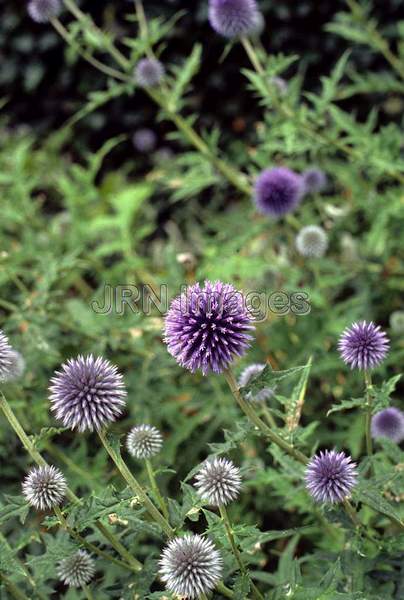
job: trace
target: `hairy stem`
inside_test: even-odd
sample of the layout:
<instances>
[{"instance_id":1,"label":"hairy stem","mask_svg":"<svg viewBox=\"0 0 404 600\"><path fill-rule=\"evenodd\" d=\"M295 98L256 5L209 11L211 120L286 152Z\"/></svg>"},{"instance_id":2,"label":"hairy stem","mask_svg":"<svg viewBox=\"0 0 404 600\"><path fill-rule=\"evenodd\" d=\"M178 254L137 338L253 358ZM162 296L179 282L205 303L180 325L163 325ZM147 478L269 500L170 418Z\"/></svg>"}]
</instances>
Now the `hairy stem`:
<instances>
[{"instance_id":1,"label":"hairy stem","mask_svg":"<svg viewBox=\"0 0 404 600\"><path fill-rule=\"evenodd\" d=\"M167 506L159 490L156 480L154 471L151 463L149 459L145 460L147 472L151 487L157 501L164 516L168 521L169 515L168 511Z\"/></svg>"},{"instance_id":2,"label":"hairy stem","mask_svg":"<svg viewBox=\"0 0 404 600\"><path fill-rule=\"evenodd\" d=\"M365 428L366 446L366 450L369 457L371 457L373 450L372 443L371 430L372 408L372 398L371 389L372 385L370 372L368 370L364 370L364 375L366 390L366 411Z\"/></svg>"},{"instance_id":3,"label":"hairy stem","mask_svg":"<svg viewBox=\"0 0 404 600\"><path fill-rule=\"evenodd\" d=\"M259 600L263 600L263 596L252 581L247 569L244 564L238 547L234 538L232 526L225 506L220 504L219 508L220 514L225 527L226 533L234 555L240 569L240 572L248 577L250 581L253 593L253 596Z\"/></svg>"},{"instance_id":4,"label":"hairy stem","mask_svg":"<svg viewBox=\"0 0 404 600\"><path fill-rule=\"evenodd\" d=\"M132 474L121 456L118 455L108 442L104 431L99 431L98 434L101 441L105 449L115 464L118 470L123 478L138 498L144 507L156 523L159 524L162 529L168 537L173 537L174 531L166 519L159 511L151 501L141 486Z\"/></svg>"}]
</instances>

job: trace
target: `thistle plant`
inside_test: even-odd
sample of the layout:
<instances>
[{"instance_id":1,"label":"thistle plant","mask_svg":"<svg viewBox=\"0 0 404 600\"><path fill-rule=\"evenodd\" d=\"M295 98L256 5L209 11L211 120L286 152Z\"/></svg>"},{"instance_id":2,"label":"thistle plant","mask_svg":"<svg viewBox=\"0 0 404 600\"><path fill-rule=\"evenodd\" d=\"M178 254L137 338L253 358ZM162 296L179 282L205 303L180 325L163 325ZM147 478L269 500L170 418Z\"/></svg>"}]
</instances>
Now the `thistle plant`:
<instances>
[{"instance_id":1,"label":"thistle plant","mask_svg":"<svg viewBox=\"0 0 404 600\"><path fill-rule=\"evenodd\" d=\"M22 486L23 493L30 505L42 511L51 509L61 504L65 497L67 489L67 484L64 476L55 466L45 466L32 469L25 479Z\"/></svg>"},{"instance_id":2,"label":"thistle plant","mask_svg":"<svg viewBox=\"0 0 404 600\"><path fill-rule=\"evenodd\" d=\"M389 407L378 412L372 417L371 424L371 434L374 439L383 438L388 438L397 443L399 443L404 440L404 413L400 410L394 407Z\"/></svg>"},{"instance_id":3,"label":"thistle plant","mask_svg":"<svg viewBox=\"0 0 404 600\"><path fill-rule=\"evenodd\" d=\"M58 570L58 575L61 581L66 585L71 587L80 588L88 584L93 579L96 570L95 563L89 554L82 550L78 550L76 553L62 560L59 565Z\"/></svg>"}]
</instances>

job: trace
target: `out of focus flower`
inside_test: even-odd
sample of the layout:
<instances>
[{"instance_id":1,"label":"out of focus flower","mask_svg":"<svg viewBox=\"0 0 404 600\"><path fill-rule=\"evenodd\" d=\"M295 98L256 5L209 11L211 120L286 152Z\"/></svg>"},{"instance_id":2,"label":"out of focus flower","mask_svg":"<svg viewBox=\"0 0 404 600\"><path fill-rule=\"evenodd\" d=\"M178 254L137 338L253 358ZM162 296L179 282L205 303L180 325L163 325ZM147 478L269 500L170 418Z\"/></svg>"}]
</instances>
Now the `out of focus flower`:
<instances>
[{"instance_id":1,"label":"out of focus flower","mask_svg":"<svg viewBox=\"0 0 404 600\"><path fill-rule=\"evenodd\" d=\"M269 82L277 89L278 93L282 96L286 95L288 91L288 85L285 79L282 78L278 76L274 76L270 78Z\"/></svg>"},{"instance_id":2,"label":"out of focus flower","mask_svg":"<svg viewBox=\"0 0 404 600\"><path fill-rule=\"evenodd\" d=\"M93 579L95 572L95 562L88 553L83 550L78 550L76 553L62 560L59 564L58 571L58 575L61 581L66 585L77 588L85 586Z\"/></svg>"},{"instance_id":3,"label":"out of focus flower","mask_svg":"<svg viewBox=\"0 0 404 600\"><path fill-rule=\"evenodd\" d=\"M351 368L357 368L361 370L365 370L374 368L380 364L387 354L389 347L389 341L385 333L381 330L380 326L376 326L373 322L362 321L362 322L355 323L344 331L340 338L338 345L341 357L345 363L351 366Z\"/></svg>"},{"instance_id":4,"label":"out of focus flower","mask_svg":"<svg viewBox=\"0 0 404 600\"><path fill-rule=\"evenodd\" d=\"M320 192L326 187L327 183L327 177L325 173L321 169L313 167L303 172L302 175L305 192L307 194Z\"/></svg>"},{"instance_id":5,"label":"out of focus flower","mask_svg":"<svg viewBox=\"0 0 404 600\"><path fill-rule=\"evenodd\" d=\"M296 238L296 246L297 250L302 256L310 258L312 257L318 258L324 255L328 246L328 240L327 235L323 228L316 225L310 225L301 229Z\"/></svg>"},{"instance_id":6,"label":"out of focus flower","mask_svg":"<svg viewBox=\"0 0 404 600\"><path fill-rule=\"evenodd\" d=\"M58 17L62 9L62 4L61 0L30 0L27 6L28 14L35 22L40 23L45 23L49 21L54 18Z\"/></svg>"},{"instance_id":7,"label":"out of focus flower","mask_svg":"<svg viewBox=\"0 0 404 600\"><path fill-rule=\"evenodd\" d=\"M135 74L136 81L139 86L145 88L150 87L154 87L160 84L164 76L164 68L161 62L156 59L150 58L145 58L140 60L136 67Z\"/></svg>"},{"instance_id":8,"label":"out of focus flower","mask_svg":"<svg viewBox=\"0 0 404 600\"><path fill-rule=\"evenodd\" d=\"M53 466L44 466L42 467L34 468L29 472L22 485L22 491L29 504L38 510L46 511L53 508L61 504L65 496L67 488L66 480L60 470Z\"/></svg>"},{"instance_id":9,"label":"out of focus flower","mask_svg":"<svg viewBox=\"0 0 404 600\"><path fill-rule=\"evenodd\" d=\"M403 334L404 332L404 311L394 311L390 316L390 326L393 333L398 334Z\"/></svg>"},{"instance_id":10,"label":"out of focus flower","mask_svg":"<svg viewBox=\"0 0 404 600\"><path fill-rule=\"evenodd\" d=\"M261 374L265 367L265 364L251 364L244 369L240 375L238 383L240 387L245 387L253 380ZM250 392L245 395L245 398L250 401L259 403L264 402L273 396L274 390L268 387L265 387L253 394Z\"/></svg>"},{"instance_id":11,"label":"out of focus flower","mask_svg":"<svg viewBox=\"0 0 404 600\"><path fill-rule=\"evenodd\" d=\"M143 153L147 153L152 151L155 149L157 142L157 136L151 129L143 128L138 130L134 133L132 138L133 144L136 150Z\"/></svg>"},{"instance_id":12,"label":"out of focus flower","mask_svg":"<svg viewBox=\"0 0 404 600\"><path fill-rule=\"evenodd\" d=\"M21 378L25 370L25 361L22 355L16 350L12 349L9 356L10 362L8 369L8 373L3 376L3 381L9 382L17 380Z\"/></svg>"},{"instance_id":13,"label":"out of focus flower","mask_svg":"<svg viewBox=\"0 0 404 600\"><path fill-rule=\"evenodd\" d=\"M332 503L337 503L341 502L349 496L357 481L356 464L352 462L351 457L347 456L342 452L330 451L326 450L325 452L321 452L313 457L308 464L306 471L306 486L311 495L317 502Z\"/></svg>"},{"instance_id":14,"label":"out of focus flower","mask_svg":"<svg viewBox=\"0 0 404 600\"><path fill-rule=\"evenodd\" d=\"M209 0L209 20L211 25L214 30L225 37L230 38L238 37L255 32L259 22L258 18L259 11L255 0Z\"/></svg>"},{"instance_id":15,"label":"out of focus flower","mask_svg":"<svg viewBox=\"0 0 404 600\"><path fill-rule=\"evenodd\" d=\"M92 431L101 429L106 424L114 421L122 414L125 403L126 393L122 377L115 366L102 357L95 358L91 356L79 356L75 359L71 359L64 364L51 380L50 393L51 409L55 414L56 418L61 421L65 427L82 432L86 430Z\"/></svg>"},{"instance_id":16,"label":"out of focus flower","mask_svg":"<svg viewBox=\"0 0 404 600\"><path fill-rule=\"evenodd\" d=\"M179 364L193 372L200 369L204 375L209 372L222 373L232 362L236 356L242 356L250 345L251 337L248 332L253 329L251 317L245 305L244 296L232 286L218 281L214 283L207 281L202 289L198 283L187 288L186 292L173 300L165 320L165 339L169 353L174 357Z\"/></svg>"},{"instance_id":17,"label":"out of focus flower","mask_svg":"<svg viewBox=\"0 0 404 600\"><path fill-rule=\"evenodd\" d=\"M13 360L13 350L6 335L0 329L0 382L6 381L10 374L10 370L12 366Z\"/></svg>"},{"instance_id":18,"label":"out of focus flower","mask_svg":"<svg viewBox=\"0 0 404 600\"><path fill-rule=\"evenodd\" d=\"M226 505L237 498L239 494L241 486L241 481L240 470L229 460L222 458L216 458L212 459L207 459L195 477L196 481L195 485L202 499L214 506Z\"/></svg>"},{"instance_id":19,"label":"out of focus flower","mask_svg":"<svg viewBox=\"0 0 404 600\"><path fill-rule=\"evenodd\" d=\"M160 431L156 428L146 424L138 426L132 428L127 437L127 448L129 453L134 457L138 459L147 459L159 453L162 447L163 439Z\"/></svg>"},{"instance_id":20,"label":"out of focus flower","mask_svg":"<svg viewBox=\"0 0 404 600\"><path fill-rule=\"evenodd\" d=\"M275 217L280 217L294 210L302 198L304 190L301 177L289 169L284 167L276 167L276 168L264 170L256 179L255 186L254 200L258 211L263 214Z\"/></svg>"},{"instance_id":21,"label":"out of focus flower","mask_svg":"<svg viewBox=\"0 0 404 600\"><path fill-rule=\"evenodd\" d=\"M377 413L372 417L371 428L372 437L376 438L385 437L390 439L397 443L399 443L404 440L404 413L398 409L393 407L389 407Z\"/></svg>"},{"instance_id":22,"label":"out of focus flower","mask_svg":"<svg viewBox=\"0 0 404 600\"><path fill-rule=\"evenodd\" d=\"M222 558L211 541L198 535L189 534L182 537L178 537L170 541L163 551L160 560L160 571L161 578L170 592L178 597L191 599L199 598L202 594L206 594L213 590L222 577Z\"/></svg>"}]
</instances>

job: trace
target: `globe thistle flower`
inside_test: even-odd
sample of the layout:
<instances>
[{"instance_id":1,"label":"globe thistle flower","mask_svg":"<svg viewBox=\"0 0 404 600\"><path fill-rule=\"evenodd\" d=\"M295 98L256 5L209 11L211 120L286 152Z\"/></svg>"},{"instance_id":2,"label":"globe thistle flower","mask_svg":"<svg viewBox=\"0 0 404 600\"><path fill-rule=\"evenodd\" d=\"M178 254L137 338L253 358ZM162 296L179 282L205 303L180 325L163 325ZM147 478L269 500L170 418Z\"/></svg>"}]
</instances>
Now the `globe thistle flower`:
<instances>
[{"instance_id":1,"label":"globe thistle flower","mask_svg":"<svg viewBox=\"0 0 404 600\"><path fill-rule=\"evenodd\" d=\"M292 211L300 201L303 195L304 190L301 177L288 168L282 167L276 167L276 168L264 170L256 179L255 186L254 200L258 211L262 214L268 215L274 217L280 217Z\"/></svg>"},{"instance_id":2,"label":"globe thistle flower","mask_svg":"<svg viewBox=\"0 0 404 600\"><path fill-rule=\"evenodd\" d=\"M371 428L372 438L378 438L383 437L388 438L397 443L399 443L404 440L404 413L400 410L394 407L389 407L377 413L372 417Z\"/></svg>"},{"instance_id":3,"label":"globe thistle flower","mask_svg":"<svg viewBox=\"0 0 404 600\"><path fill-rule=\"evenodd\" d=\"M328 238L326 233L323 228L316 225L309 225L301 229L296 238L295 242L298 253L307 258L320 258L324 255L328 247Z\"/></svg>"},{"instance_id":4,"label":"globe thistle flower","mask_svg":"<svg viewBox=\"0 0 404 600\"><path fill-rule=\"evenodd\" d=\"M17 380L21 378L25 370L25 361L22 355L17 351L12 349L9 356L10 363L8 367L8 371L3 377L3 381L9 382Z\"/></svg>"},{"instance_id":5,"label":"globe thistle flower","mask_svg":"<svg viewBox=\"0 0 404 600\"><path fill-rule=\"evenodd\" d=\"M27 7L28 13L33 20L38 23L44 23L49 22L53 18L58 17L62 9L62 5L61 0L30 0Z\"/></svg>"},{"instance_id":6,"label":"globe thistle flower","mask_svg":"<svg viewBox=\"0 0 404 600\"><path fill-rule=\"evenodd\" d=\"M22 492L29 504L38 510L44 511L49 510L61 504L65 496L67 488L66 480L60 470L53 466L46 466L34 468L27 475L22 485Z\"/></svg>"},{"instance_id":7,"label":"globe thistle flower","mask_svg":"<svg viewBox=\"0 0 404 600\"><path fill-rule=\"evenodd\" d=\"M403 334L404 332L404 311L394 311L390 316L390 326L394 334Z\"/></svg>"},{"instance_id":8,"label":"globe thistle flower","mask_svg":"<svg viewBox=\"0 0 404 600\"><path fill-rule=\"evenodd\" d=\"M200 369L205 376L210 371L221 373L229 366L236 356L242 356L248 347L252 338L248 333L253 327L251 318L246 307L243 295L230 284L225 284L219 281L215 282L206 281L202 289L198 283L188 287L185 293L173 300L165 320L165 340L169 352L180 365L194 372Z\"/></svg>"},{"instance_id":9,"label":"globe thistle flower","mask_svg":"<svg viewBox=\"0 0 404 600\"><path fill-rule=\"evenodd\" d=\"M177 596L184 598L194 599L213 590L222 577L222 558L211 541L198 535L189 534L182 537L178 537L170 541L164 549L161 555L159 573L168 590Z\"/></svg>"},{"instance_id":10,"label":"globe thistle flower","mask_svg":"<svg viewBox=\"0 0 404 600\"><path fill-rule=\"evenodd\" d=\"M157 137L155 133L150 129L146 128L142 128L135 132L132 138L133 144L136 150L140 152L145 153L151 152L155 149L157 142Z\"/></svg>"},{"instance_id":11,"label":"globe thistle flower","mask_svg":"<svg viewBox=\"0 0 404 600\"><path fill-rule=\"evenodd\" d=\"M327 450L314 456L307 465L306 472L306 486L310 494L317 502L332 503L339 503L349 496L352 489L355 485L357 481L357 477L356 464L352 461L351 457L345 455L344 452L330 451Z\"/></svg>"},{"instance_id":12,"label":"globe thistle flower","mask_svg":"<svg viewBox=\"0 0 404 600\"><path fill-rule=\"evenodd\" d=\"M149 425L141 425L132 428L127 437L127 441L126 443L128 451L132 456L138 459L147 459L159 453L162 447L163 441L162 435L158 429Z\"/></svg>"},{"instance_id":13,"label":"globe thistle flower","mask_svg":"<svg viewBox=\"0 0 404 600\"><path fill-rule=\"evenodd\" d=\"M83 550L78 550L77 552L61 561L58 568L58 575L61 581L66 585L77 588L87 585L93 578L96 570L94 561L88 553Z\"/></svg>"},{"instance_id":14,"label":"globe thistle flower","mask_svg":"<svg viewBox=\"0 0 404 600\"><path fill-rule=\"evenodd\" d=\"M286 95L288 91L288 84L285 79L282 78L278 76L274 76L270 78L269 82L276 88L278 93L282 96Z\"/></svg>"},{"instance_id":15,"label":"globe thistle flower","mask_svg":"<svg viewBox=\"0 0 404 600\"><path fill-rule=\"evenodd\" d=\"M10 370L12 366L13 360L13 350L6 335L0 329L0 382L6 381L10 374Z\"/></svg>"},{"instance_id":16,"label":"globe thistle flower","mask_svg":"<svg viewBox=\"0 0 404 600\"><path fill-rule=\"evenodd\" d=\"M372 322L363 321L355 323L344 331L340 338L338 345L341 357L346 364L350 365L352 369L356 367L361 370L365 370L374 368L382 362L388 351L389 345L389 341L385 333L381 330L380 326L377 326Z\"/></svg>"},{"instance_id":17,"label":"globe thistle flower","mask_svg":"<svg viewBox=\"0 0 404 600\"><path fill-rule=\"evenodd\" d=\"M243 36L255 31L258 21L258 8L255 0L209 0L209 20L212 27L216 32L228 38L233 38Z\"/></svg>"},{"instance_id":18,"label":"globe thistle flower","mask_svg":"<svg viewBox=\"0 0 404 600\"><path fill-rule=\"evenodd\" d=\"M238 381L239 387L243 387L247 386L250 382L260 375L264 369L266 365L264 364L251 364L244 369L240 375ZM274 390L268 387L264 387L264 388L253 394L249 391L245 396L246 400L253 402L260 403L264 402L273 396Z\"/></svg>"},{"instance_id":19,"label":"globe thistle flower","mask_svg":"<svg viewBox=\"0 0 404 600\"><path fill-rule=\"evenodd\" d=\"M319 168L314 167L307 170L302 173L303 182L305 193L309 194L314 193L318 193L322 191L327 185L327 177L325 173Z\"/></svg>"},{"instance_id":20,"label":"globe thistle flower","mask_svg":"<svg viewBox=\"0 0 404 600\"><path fill-rule=\"evenodd\" d=\"M86 430L92 431L101 429L106 424L114 421L122 414L124 405L126 393L122 377L115 366L102 357L95 358L91 355L85 357L80 355L75 359L68 360L55 375L51 380L50 393L51 409L55 414L56 418L61 421L65 427L82 432Z\"/></svg>"},{"instance_id":21,"label":"globe thistle flower","mask_svg":"<svg viewBox=\"0 0 404 600\"><path fill-rule=\"evenodd\" d=\"M158 86L164 76L164 68L161 62L156 59L152 58L145 58L140 60L136 67L135 71L135 75L136 81L139 86L145 88Z\"/></svg>"},{"instance_id":22,"label":"globe thistle flower","mask_svg":"<svg viewBox=\"0 0 404 600\"><path fill-rule=\"evenodd\" d=\"M195 486L202 499L214 506L227 505L238 497L241 487L241 478L239 469L229 460L222 458L215 458L212 460L207 460L195 477L196 481Z\"/></svg>"}]
</instances>

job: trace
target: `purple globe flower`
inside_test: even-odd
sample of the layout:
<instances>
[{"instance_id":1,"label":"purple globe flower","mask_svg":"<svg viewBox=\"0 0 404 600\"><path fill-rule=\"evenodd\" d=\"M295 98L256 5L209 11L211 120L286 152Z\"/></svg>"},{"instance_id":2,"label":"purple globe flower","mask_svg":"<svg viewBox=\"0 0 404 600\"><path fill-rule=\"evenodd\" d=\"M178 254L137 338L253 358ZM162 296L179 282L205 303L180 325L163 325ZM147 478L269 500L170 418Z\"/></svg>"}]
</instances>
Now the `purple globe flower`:
<instances>
[{"instance_id":1,"label":"purple globe flower","mask_svg":"<svg viewBox=\"0 0 404 600\"><path fill-rule=\"evenodd\" d=\"M351 457L345 455L344 452L330 451L327 450L314 456L310 461L307 466L305 479L307 488L312 497L318 502L331 503L339 503L349 496L352 489L355 485L357 481L357 477L356 464L352 462Z\"/></svg>"},{"instance_id":2,"label":"purple globe flower","mask_svg":"<svg viewBox=\"0 0 404 600\"><path fill-rule=\"evenodd\" d=\"M229 366L236 356L242 356L250 345L251 337L248 332L253 329L252 320L245 305L245 301L241 292L236 291L232 285L219 282L213 283L207 280L203 288L197 283L187 288L186 292L173 300L165 320L165 340L169 352L179 364L193 372L200 369L205 376L210 371L221 373Z\"/></svg>"},{"instance_id":3,"label":"purple globe flower","mask_svg":"<svg viewBox=\"0 0 404 600\"><path fill-rule=\"evenodd\" d=\"M132 138L133 144L136 150L143 153L147 153L152 151L155 149L157 142L157 136L151 129L143 128L135 132Z\"/></svg>"},{"instance_id":4,"label":"purple globe flower","mask_svg":"<svg viewBox=\"0 0 404 600\"><path fill-rule=\"evenodd\" d=\"M280 217L292 211L300 201L304 193L304 189L301 177L288 168L282 167L278 167L265 170L256 178L254 199L257 209L262 214L269 215L275 217Z\"/></svg>"},{"instance_id":5,"label":"purple globe flower","mask_svg":"<svg viewBox=\"0 0 404 600\"><path fill-rule=\"evenodd\" d=\"M346 364L350 365L352 369L356 367L361 370L365 370L374 368L382 362L388 351L389 345L389 341L385 333L381 330L380 326L377 326L372 322L363 321L355 323L344 331L340 338L338 345L341 357Z\"/></svg>"},{"instance_id":6,"label":"purple globe flower","mask_svg":"<svg viewBox=\"0 0 404 600\"><path fill-rule=\"evenodd\" d=\"M255 0L209 0L209 20L212 27L216 32L228 38L232 38L245 35L255 31L259 22L259 11Z\"/></svg>"},{"instance_id":7,"label":"purple globe flower","mask_svg":"<svg viewBox=\"0 0 404 600\"><path fill-rule=\"evenodd\" d=\"M53 18L57 17L61 13L62 5L61 0L31 0L28 4L27 8L29 15L35 22L40 23L44 23L48 22Z\"/></svg>"},{"instance_id":8,"label":"purple globe flower","mask_svg":"<svg viewBox=\"0 0 404 600\"><path fill-rule=\"evenodd\" d=\"M10 344L7 336L0 329L0 382L5 381L9 378L10 372L13 362L13 354L14 352Z\"/></svg>"},{"instance_id":9,"label":"purple globe flower","mask_svg":"<svg viewBox=\"0 0 404 600\"><path fill-rule=\"evenodd\" d=\"M139 86L144 88L157 86L160 83L164 76L164 68L161 62L155 59L151 58L145 58L140 60L136 67L135 74L136 81Z\"/></svg>"},{"instance_id":10,"label":"purple globe flower","mask_svg":"<svg viewBox=\"0 0 404 600\"><path fill-rule=\"evenodd\" d=\"M326 187L327 183L327 177L325 173L319 168L314 167L307 170L302 174L303 182L305 193L317 193L322 191Z\"/></svg>"},{"instance_id":11,"label":"purple globe flower","mask_svg":"<svg viewBox=\"0 0 404 600\"><path fill-rule=\"evenodd\" d=\"M389 407L377 413L372 417L371 428L372 438L378 438L383 437L388 438L397 443L399 443L404 440L404 413L398 409L393 407Z\"/></svg>"},{"instance_id":12,"label":"purple globe flower","mask_svg":"<svg viewBox=\"0 0 404 600\"><path fill-rule=\"evenodd\" d=\"M51 380L50 393L51 409L55 414L56 418L62 422L65 427L82 432L86 430L92 431L101 429L106 424L114 421L122 414L125 401L126 393L122 377L115 366L102 357L95 358L91 355L86 357L80 356L75 359L71 359L64 364Z\"/></svg>"}]
</instances>

